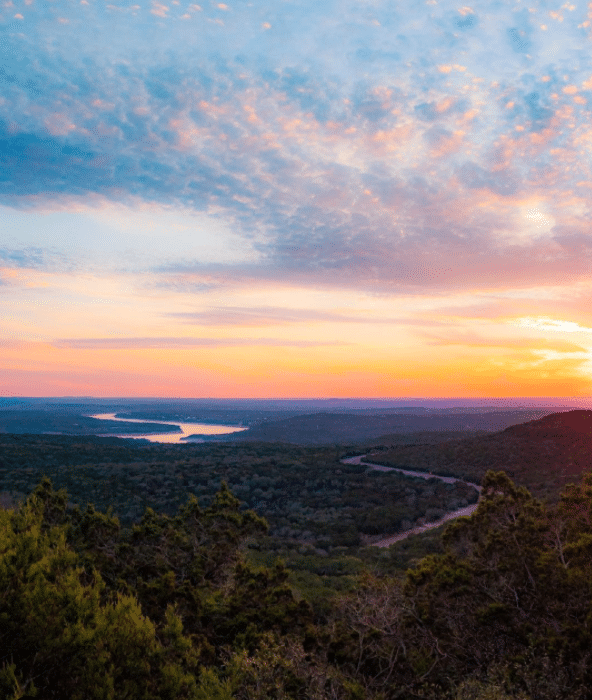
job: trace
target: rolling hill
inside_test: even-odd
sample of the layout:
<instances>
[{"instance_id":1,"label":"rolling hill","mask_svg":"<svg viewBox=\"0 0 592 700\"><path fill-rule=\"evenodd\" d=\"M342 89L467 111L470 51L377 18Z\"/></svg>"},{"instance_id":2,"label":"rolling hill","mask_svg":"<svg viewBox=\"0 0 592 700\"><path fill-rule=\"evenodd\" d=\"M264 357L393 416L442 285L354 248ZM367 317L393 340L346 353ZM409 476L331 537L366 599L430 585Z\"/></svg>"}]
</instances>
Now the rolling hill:
<instances>
[{"instance_id":1,"label":"rolling hill","mask_svg":"<svg viewBox=\"0 0 592 700\"><path fill-rule=\"evenodd\" d=\"M394 445L386 449L370 451L372 461L392 466L403 466L439 474L450 474L478 482L488 469L504 470L519 484L527 486L537 496L555 500L565 483L577 481L582 473L592 468L592 410L574 410L549 415L517 425L510 426L501 431L472 438L429 444L400 446Z\"/></svg>"},{"instance_id":2,"label":"rolling hill","mask_svg":"<svg viewBox=\"0 0 592 700\"><path fill-rule=\"evenodd\" d=\"M234 442L254 441L261 442L280 442L303 445L360 444L387 434L396 434L400 435L419 432L444 432L493 431L502 429L514 424L538 418L551 412L547 409L533 408L480 412L458 412L442 410L420 415L414 412L406 412L401 410L363 415L352 413L337 413L321 412L266 421L253 425L246 431L226 436L222 439Z\"/></svg>"}]
</instances>

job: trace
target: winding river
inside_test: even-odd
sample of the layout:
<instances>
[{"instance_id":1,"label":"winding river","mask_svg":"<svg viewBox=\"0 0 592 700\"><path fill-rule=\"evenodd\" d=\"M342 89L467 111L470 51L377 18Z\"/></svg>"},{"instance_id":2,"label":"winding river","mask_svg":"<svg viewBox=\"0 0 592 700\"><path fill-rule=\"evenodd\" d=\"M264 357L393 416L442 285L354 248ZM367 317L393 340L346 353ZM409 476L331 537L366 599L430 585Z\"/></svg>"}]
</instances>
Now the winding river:
<instances>
[{"instance_id":1,"label":"winding river","mask_svg":"<svg viewBox=\"0 0 592 700\"><path fill-rule=\"evenodd\" d=\"M132 419L121 418L117 417L115 413L105 413L88 416L98 419L131 423L137 424L140 423L155 423L173 426L169 432L162 433L130 434L104 433L105 435L129 438L141 438L146 439L152 442L165 443L179 443L183 444L189 441L182 439L192 435L218 435L231 433L246 430L247 428L240 426L221 425L198 423L190 423L175 421ZM197 438L190 442L204 442Z\"/></svg>"},{"instance_id":2,"label":"winding river","mask_svg":"<svg viewBox=\"0 0 592 700\"><path fill-rule=\"evenodd\" d=\"M415 527L395 535L391 535L376 542L373 542L368 546L387 547L412 535L420 533L440 526L445 522L463 516L471 515L476 509L478 505L478 502L448 513L438 520ZM444 482L449 484L464 480L453 477L440 476L429 473L384 466L369 462L363 459L368 455L364 454L356 456L342 459L341 462L345 464L357 464L365 466L371 469L383 471L396 471L407 476L416 477L427 479L436 478ZM480 495L481 490L481 486L470 482L464 482L476 489Z\"/></svg>"}]
</instances>

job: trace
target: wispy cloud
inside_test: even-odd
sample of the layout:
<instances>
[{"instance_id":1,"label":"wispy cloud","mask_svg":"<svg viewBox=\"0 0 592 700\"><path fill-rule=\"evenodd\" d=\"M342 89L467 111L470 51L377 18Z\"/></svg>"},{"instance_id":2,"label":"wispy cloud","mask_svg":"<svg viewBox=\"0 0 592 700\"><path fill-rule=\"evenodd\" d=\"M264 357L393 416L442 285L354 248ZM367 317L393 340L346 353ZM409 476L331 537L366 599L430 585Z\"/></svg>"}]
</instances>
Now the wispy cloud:
<instances>
[{"instance_id":1,"label":"wispy cloud","mask_svg":"<svg viewBox=\"0 0 592 700\"><path fill-rule=\"evenodd\" d=\"M331 342L266 338L206 338L162 337L144 338L132 337L123 337L121 338L83 338L57 339L52 344L57 348L84 349L177 349L207 347L260 346L283 347L313 347L337 345L347 345L347 343L337 341Z\"/></svg>"},{"instance_id":2,"label":"wispy cloud","mask_svg":"<svg viewBox=\"0 0 592 700\"><path fill-rule=\"evenodd\" d=\"M583 353L588 357L589 350L575 343L527 338L522 338L509 335L505 338L500 339L469 331L458 331L454 333L436 335L432 333L424 333L426 343L432 346L460 346L470 348L480 348L503 349L509 351L525 351L534 353L547 352L565 354L569 355Z\"/></svg>"},{"instance_id":3,"label":"wispy cloud","mask_svg":"<svg viewBox=\"0 0 592 700\"><path fill-rule=\"evenodd\" d=\"M362 313L355 315L309 309L299 309L280 307L241 307L223 306L202 311L188 312L170 312L166 314L169 318L174 318L186 323L198 325L216 325L261 326L306 323L327 323L386 324L419 325L444 325L445 322L431 319L411 318L376 317L374 314Z\"/></svg>"},{"instance_id":4,"label":"wispy cloud","mask_svg":"<svg viewBox=\"0 0 592 700\"><path fill-rule=\"evenodd\" d=\"M56 256L53 252L40 248L28 248L20 249L0 248L0 265L18 268L46 268L53 265L56 261L56 258L60 258L60 262L64 262L61 256Z\"/></svg>"},{"instance_id":5,"label":"wispy cloud","mask_svg":"<svg viewBox=\"0 0 592 700\"><path fill-rule=\"evenodd\" d=\"M562 333L575 333L592 334L592 327L582 326L575 322L549 318L547 317L525 317L516 320L515 324L520 327L543 331L548 331Z\"/></svg>"}]
</instances>

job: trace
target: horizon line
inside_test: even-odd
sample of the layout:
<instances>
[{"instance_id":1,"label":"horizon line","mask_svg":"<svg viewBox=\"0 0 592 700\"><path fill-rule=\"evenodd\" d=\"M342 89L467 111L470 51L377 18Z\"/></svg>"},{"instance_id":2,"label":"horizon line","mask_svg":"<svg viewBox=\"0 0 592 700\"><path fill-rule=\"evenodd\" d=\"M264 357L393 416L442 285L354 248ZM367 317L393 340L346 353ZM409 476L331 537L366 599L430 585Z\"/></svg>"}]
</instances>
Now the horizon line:
<instances>
[{"instance_id":1,"label":"horizon line","mask_svg":"<svg viewBox=\"0 0 592 700\"><path fill-rule=\"evenodd\" d=\"M114 400L201 401L277 401L290 402L299 401L322 402L349 402L354 401L377 402L457 402L461 401L491 403L508 403L525 401L534 402L562 401L575 402L592 402L592 396L549 396L485 397L440 396L422 397L367 397L363 396L341 397L330 396L326 397L303 396L295 397L278 396L270 397L257 397L241 396L235 397L205 396L146 396L136 395L114 396L76 395L47 395L43 396L5 395L0 397L0 402L8 400L74 400Z\"/></svg>"}]
</instances>

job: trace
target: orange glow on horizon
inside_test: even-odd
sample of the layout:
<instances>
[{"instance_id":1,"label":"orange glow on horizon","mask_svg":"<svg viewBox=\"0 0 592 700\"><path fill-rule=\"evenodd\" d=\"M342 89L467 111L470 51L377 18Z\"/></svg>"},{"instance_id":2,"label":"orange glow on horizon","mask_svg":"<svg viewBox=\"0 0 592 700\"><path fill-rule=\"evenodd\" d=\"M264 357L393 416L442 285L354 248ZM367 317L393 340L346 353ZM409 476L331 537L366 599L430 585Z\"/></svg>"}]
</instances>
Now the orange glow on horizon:
<instances>
[{"instance_id":1,"label":"orange glow on horizon","mask_svg":"<svg viewBox=\"0 0 592 700\"><path fill-rule=\"evenodd\" d=\"M564 396L583 396L592 393L592 377L581 368L582 357L562 359L561 352L552 351L547 357L528 348L469 348L462 346L444 356L434 347L400 350L390 355L384 348L328 347L205 347L186 349L105 349L83 350L54 347L45 343L28 343L5 349L0 367L0 390L3 395L39 396L86 395L111 397L152 396L243 398L272 398L333 397L337 398L432 397L500 398Z\"/></svg>"}]
</instances>

